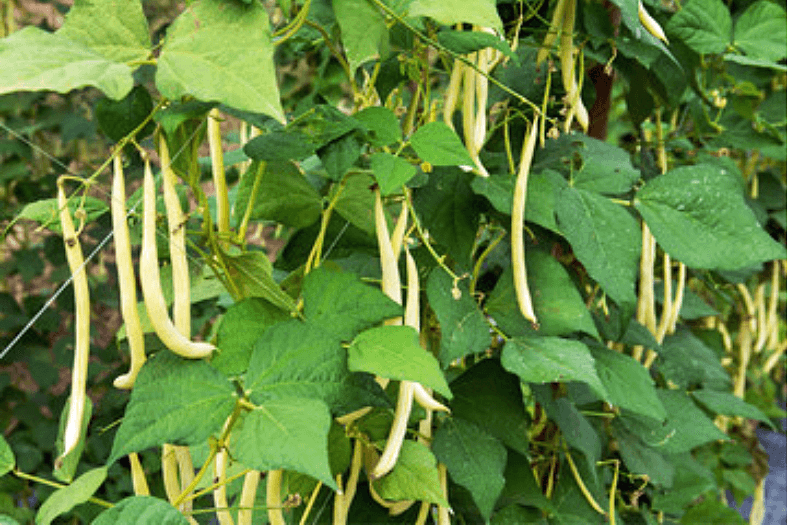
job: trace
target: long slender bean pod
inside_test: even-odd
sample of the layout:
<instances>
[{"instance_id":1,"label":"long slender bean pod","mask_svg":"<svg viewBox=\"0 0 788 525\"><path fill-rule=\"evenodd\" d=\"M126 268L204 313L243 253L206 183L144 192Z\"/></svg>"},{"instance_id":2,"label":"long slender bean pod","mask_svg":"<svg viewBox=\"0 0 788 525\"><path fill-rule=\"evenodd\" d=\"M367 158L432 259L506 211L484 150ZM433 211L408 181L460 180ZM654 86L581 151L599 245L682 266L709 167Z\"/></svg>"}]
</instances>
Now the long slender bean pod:
<instances>
[{"instance_id":1,"label":"long slender bean pod","mask_svg":"<svg viewBox=\"0 0 788 525\"><path fill-rule=\"evenodd\" d=\"M114 171L111 198L111 211L114 237L115 241L115 253L118 276L121 313L126 329L126 333L130 351L130 369L127 373L117 377L113 383L116 388L127 389L132 388L138 373L146 359L144 344L144 336L139 317L137 306L136 281L134 272L129 234L126 218L126 206L125 183L120 152L114 157Z\"/></svg>"},{"instance_id":2,"label":"long slender bean pod","mask_svg":"<svg viewBox=\"0 0 788 525\"><path fill-rule=\"evenodd\" d=\"M253 509L255 500L260 478L260 471L249 471L245 475L239 502L239 507L237 521L238 525L252 525L253 519Z\"/></svg>"},{"instance_id":3,"label":"long slender bean pod","mask_svg":"<svg viewBox=\"0 0 788 525\"><path fill-rule=\"evenodd\" d=\"M142 287L145 304L149 318L156 334L171 351L185 358L203 358L210 354L215 348L212 344L205 342L192 342L177 329L170 318L161 288L156 241L156 233L155 184L149 161L145 161L143 189L143 232L142 249L140 259L140 272L142 276Z\"/></svg>"},{"instance_id":4,"label":"long slender bean pod","mask_svg":"<svg viewBox=\"0 0 788 525\"><path fill-rule=\"evenodd\" d=\"M281 485L283 474L282 470L272 470L267 472L266 495L266 501L268 518L270 525L287 525L282 511Z\"/></svg>"},{"instance_id":5,"label":"long slender bean pod","mask_svg":"<svg viewBox=\"0 0 788 525\"><path fill-rule=\"evenodd\" d=\"M562 23L566 6L566 0L558 0L558 1L554 10L550 25L543 41L542 45L537 53L536 64L539 65L547 58L563 25Z\"/></svg>"},{"instance_id":6,"label":"long slender bean pod","mask_svg":"<svg viewBox=\"0 0 788 525\"><path fill-rule=\"evenodd\" d=\"M214 478L219 484L213 491L213 499L216 510L216 517L220 525L234 525L234 521L228 509L227 490L226 482L227 478L227 464L229 457L226 447L221 449L217 454L214 461Z\"/></svg>"},{"instance_id":7,"label":"long slender bean pod","mask_svg":"<svg viewBox=\"0 0 788 525\"><path fill-rule=\"evenodd\" d=\"M75 304L75 344L74 359L72 368L71 389L69 408L64 434L62 455L55 461L58 463L77 446L80 439L86 398L86 384L89 355L90 333L90 297L83 253L76 233L68 206L62 178L58 181L57 198L67 260L73 281Z\"/></svg>"},{"instance_id":8,"label":"long slender bean pod","mask_svg":"<svg viewBox=\"0 0 788 525\"><path fill-rule=\"evenodd\" d=\"M220 244L227 246L226 240L229 235L229 199L226 181L221 140L220 122L221 116L218 108L213 108L209 113L207 121L207 131L212 167L212 171L214 187L216 193L217 215L217 229L220 239Z\"/></svg>"},{"instance_id":9,"label":"long slender bean pod","mask_svg":"<svg viewBox=\"0 0 788 525\"><path fill-rule=\"evenodd\" d=\"M524 237L523 231L524 227L524 216L527 193L528 177L535 147L538 129L538 125L534 122L531 126L523 146L513 199L513 205L511 219L512 251L512 263L515 289L518 305L522 315L536 327L538 323L533 307L531 296L528 286L525 260Z\"/></svg>"},{"instance_id":10,"label":"long slender bean pod","mask_svg":"<svg viewBox=\"0 0 788 525\"><path fill-rule=\"evenodd\" d=\"M667 44L669 43L667 38L662 28L658 22L654 20L645 8L641 0L638 1L638 13L640 22L647 30L650 34Z\"/></svg>"},{"instance_id":11,"label":"long slender bean pod","mask_svg":"<svg viewBox=\"0 0 788 525\"><path fill-rule=\"evenodd\" d=\"M150 495L150 491L147 482L146 477L137 453L133 452L128 455L130 464L130 469L132 477L132 483L135 495Z\"/></svg>"},{"instance_id":12,"label":"long slender bean pod","mask_svg":"<svg viewBox=\"0 0 788 525\"><path fill-rule=\"evenodd\" d=\"M454 64L452 69L448 86L444 96L443 119L447 126L454 129L453 120L453 116L455 112L461 89L463 74L463 69L464 65L460 61L455 59Z\"/></svg>"},{"instance_id":13,"label":"long slender bean pod","mask_svg":"<svg viewBox=\"0 0 788 525\"><path fill-rule=\"evenodd\" d=\"M167 216L169 235L169 248L172 271L173 293L173 313L174 325L183 336L188 338L191 334L191 318L190 281L186 248L186 230L185 225L186 217L181 207L176 190L177 177L171 166L169 154L163 134L160 139L160 145L159 154L161 159L162 177L162 189Z\"/></svg>"},{"instance_id":14,"label":"long slender bean pod","mask_svg":"<svg viewBox=\"0 0 788 525\"><path fill-rule=\"evenodd\" d=\"M375 217L376 234L380 253L382 277L382 290L386 295L399 304L402 304L402 295L400 275L395 255L392 247L384 212L380 191L376 188L374 191L375 195L374 213ZM389 324L401 324L401 320L396 323L386 323Z\"/></svg>"}]
</instances>

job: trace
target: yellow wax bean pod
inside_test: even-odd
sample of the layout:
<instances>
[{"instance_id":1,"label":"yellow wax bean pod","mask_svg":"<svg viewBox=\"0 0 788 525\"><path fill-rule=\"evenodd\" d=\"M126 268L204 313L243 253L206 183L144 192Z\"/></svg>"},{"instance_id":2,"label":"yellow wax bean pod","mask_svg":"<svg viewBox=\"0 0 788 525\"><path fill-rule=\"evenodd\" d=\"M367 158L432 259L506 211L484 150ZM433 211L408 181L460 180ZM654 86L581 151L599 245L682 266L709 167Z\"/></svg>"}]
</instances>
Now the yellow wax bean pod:
<instances>
[{"instance_id":1,"label":"yellow wax bean pod","mask_svg":"<svg viewBox=\"0 0 788 525\"><path fill-rule=\"evenodd\" d=\"M137 374L146 360L144 344L144 337L137 307L136 281L133 267L131 247L126 219L126 206L125 183L120 152L113 160L113 178L111 200L111 210L115 248L116 263L118 274L121 314L126 328L126 333L130 351L130 371L116 378L113 383L116 388L129 389L133 387Z\"/></svg>"},{"instance_id":2,"label":"yellow wax bean pod","mask_svg":"<svg viewBox=\"0 0 788 525\"><path fill-rule=\"evenodd\" d=\"M142 278L142 288L145 304L149 318L156 334L171 351L185 358L202 358L207 356L216 348L212 344L205 342L193 342L177 329L170 318L162 291L161 286L156 243L156 197L155 184L149 161L146 159L144 172L143 195L143 232L142 249L140 259L140 271Z\"/></svg>"}]
</instances>

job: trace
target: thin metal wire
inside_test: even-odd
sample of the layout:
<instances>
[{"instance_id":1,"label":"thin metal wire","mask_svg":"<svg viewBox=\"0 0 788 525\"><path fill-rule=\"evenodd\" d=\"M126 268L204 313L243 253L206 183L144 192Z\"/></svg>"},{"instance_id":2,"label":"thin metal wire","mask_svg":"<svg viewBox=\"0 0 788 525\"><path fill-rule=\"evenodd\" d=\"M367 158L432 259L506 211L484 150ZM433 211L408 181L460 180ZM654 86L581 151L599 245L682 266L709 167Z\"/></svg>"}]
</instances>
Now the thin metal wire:
<instances>
[{"instance_id":1,"label":"thin metal wire","mask_svg":"<svg viewBox=\"0 0 788 525\"><path fill-rule=\"evenodd\" d=\"M73 281L73 273L66 280L52 295L5 348L0 353L0 360L2 360L10 351L33 326L35 323L51 305ZM65 165L42 148L26 139L25 137L0 122L0 127L7 131L61 166L71 175L79 178L79 176L73 172ZM113 236L113 232L111 230L99 243L88 256L77 271L82 270L103 248ZM200 128L199 127L194 130L189 138L171 158L170 164L183 152L186 146L196 135ZM142 200L141 196L127 211L126 218L135 212ZM168 237L158 229L157 234L165 238ZM112 199L108 191L104 193Z\"/></svg>"}]
</instances>

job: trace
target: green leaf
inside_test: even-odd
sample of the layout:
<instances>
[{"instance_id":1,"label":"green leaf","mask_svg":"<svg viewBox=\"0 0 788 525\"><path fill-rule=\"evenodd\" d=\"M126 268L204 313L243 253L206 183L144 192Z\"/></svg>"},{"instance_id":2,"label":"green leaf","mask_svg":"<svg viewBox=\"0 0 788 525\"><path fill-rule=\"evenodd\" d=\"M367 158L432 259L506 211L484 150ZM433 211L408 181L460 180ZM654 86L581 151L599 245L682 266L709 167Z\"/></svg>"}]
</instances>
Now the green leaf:
<instances>
[{"instance_id":1,"label":"green leaf","mask_svg":"<svg viewBox=\"0 0 788 525\"><path fill-rule=\"evenodd\" d=\"M539 326L538 334L550 336L570 334L579 331L598 337L597 331L592 318L579 293L563 266L548 253L537 249L526 249L526 263L530 290ZM486 312L492 316L504 332L511 336L534 334L531 323L524 319L517 306L514 289L512 271L510 266L502 274L486 304Z\"/></svg>"},{"instance_id":2,"label":"green leaf","mask_svg":"<svg viewBox=\"0 0 788 525\"><path fill-rule=\"evenodd\" d=\"M400 126L399 120L391 110L385 107L379 106L373 106L364 109L353 115L353 119L360 123L367 131L370 136L369 141L371 145L379 147L386 146L402 139L402 132Z\"/></svg>"},{"instance_id":3,"label":"green leaf","mask_svg":"<svg viewBox=\"0 0 788 525\"><path fill-rule=\"evenodd\" d=\"M251 159L265 161L276 161L303 160L316 152L316 146L308 141L304 135L295 131L279 130L260 135L252 139L244 145L243 150Z\"/></svg>"},{"instance_id":4,"label":"green leaf","mask_svg":"<svg viewBox=\"0 0 788 525\"><path fill-rule=\"evenodd\" d=\"M353 341L348 349L348 368L353 371L369 372L384 377L397 380L407 380L421 383L425 387L433 389L450 399L452 394L435 357L420 346L417 331L410 326L379 326L362 332Z\"/></svg>"},{"instance_id":5,"label":"green leaf","mask_svg":"<svg viewBox=\"0 0 788 525\"><path fill-rule=\"evenodd\" d=\"M593 358L587 346L581 342L555 337L521 337L508 340L504 347L501 359L503 367L518 376L525 383L540 383L581 381L587 383L602 399L607 399L608 395L597 373Z\"/></svg>"},{"instance_id":6,"label":"green leaf","mask_svg":"<svg viewBox=\"0 0 788 525\"><path fill-rule=\"evenodd\" d=\"M412 178L416 173L416 167L406 160L401 157L397 157L388 153L383 152L374 154L370 158L370 167L373 173L383 195L387 195L398 190Z\"/></svg>"},{"instance_id":7,"label":"green leaf","mask_svg":"<svg viewBox=\"0 0 788 525\"><path fill-rule=\"evenodd\" d=\"M722 53L728 45L731 37L732 23L728 7L720 0L692 0L683 6L670 20L665 29L670 36L679 38L692 49L698 53Z\"/></svg>"},{"instance_id":8,"label":"green leaf","mask_svg":"<svg viewBox=\"0 0 788 525\"><path fill-rule=\"evenodd\" d=\"M410 138L410 144L420 158L434 166L450 166L470 165L474 164L465 147L456 133L443 122L433 122L421 126Z\"/></svg>"},{"instance_id":9,"label":"green leaf","mask_svg":"<svg viewBox=\"0 0 788 525\"><path fill-rule=\"evenodd\" d=\"M232 384L219 372L204 361L183 359L169 352L160 352L147 360L138 376L122 421L115 437L108 465L130 452L136 452L165 443L188 445L200 443L219 431L235 405L235 392Z\"/></svg>"},{"instance_id":10,"label":"green leaf","mask_svg":"<svg viewBox=\"0 0 788 525\"><path fill-rule=\"evenodd\" d=\"M470 258L479 222L479 208L476 204L476 198L469 184L476 176L456 168L438 168L431 173L427 184L416 191L414 205L424 227L436 241L447 249L449 254L461 267L470 269Z\"/></svg>"},{"instance_id":11,"label":"green leaf","mask_svg":"<svg viewBox=\"0 0 788 525\"><path fill-rule=\"evenodd\" d=\"M322 401L312 398L285 397L278 399L268 399L261 403L253 410L243 416L236 431L234 431L230 447L231 455L247 467L258 470L285 469L292 470L306 474L320 480L328 486L336 490L336 484L331 475L328 458L328 434L331 423L331 416L328 407Z\"/></svg>"},{"instance_id":12,"label":"green leaf","mask_svg":"<svg viewBox=\"0 0 788 525\"><path fill-rule=\"evenodd\" d=\"M346 341L351 339L360 331L373 326L386 319L402 315L402 307L390 299L379 289L363 283L354 274L334 272L320 267L311 272L305 277L302 292L304 303L304 315L311 322L334 334L340 339Z\"/></svg>"},{"instance_id":13,"label":"green leaf","mask_svg":"<svg viewBox=\"0 0 788 525\"><path fill-rule=\"evenodd\" d=\"M762 262L785 257L785 249L762 229L752 211L744 201L740 184L733 176L718 166L706 164L676 168L649 181L637 194L634 204L643 217L662 248L675 259L693 268L732 270L754 265Z\"/></svg>"},{"instance_id":14,"label":"green leaf","mask_svg":"<svg viewBox=\"0 0 788 525\"><path fill-rule=\"evenodd\" d=\"M640 172L632 166L629 153L621 148L579 133L574 133L562 136L558 141L550 141L551 148L557 148L562 159L569 161L577 161L578 166L570 172L571 184L574 188L600 193L616 195L628 192L640 177ZM571 147L566 147L565 142L570 142ZM569 167L568 161L565 165Z\"/></svg>"},{"instance_id":15,"label":"green leaf","mask_svg":"<svg viewBox=\"0 0 788 525\"><path fill-rule=\"evenodd\" d=\"M528 457L512 451L508 451L508 457L504 477L506 482L496 506L501 508L511 502L519 506L533 507L544 510L551 514L554 510L552 504L544 495L541 488L537 484ZM514 522L514 525L518 525L525 522ZM498 515L496 512L493 523Z\"/></svg>"},{"instance_id":16,"label":"green leaf","mask_svg":"<svg viewBox=\"0 0 788 525\"><path fill-rule=\"evenodd\" d=\"M447 368L451 362L470 354L480 353L486 350L490 345L490 328L476 302L466 286L454 288L454 283L451 277L441 268L435 268L429 275L426 288L427 296L431 307L434 311L440 324L440 351L438 357L442 367ZM453 293L455 289L460 292L459 298L455 299Z\"/></svg>"},{"instance_id":17,"label":"green leaf","mask_svg":"<svg viewBox=\"0 0 788 525\"><path fill-rule=\"evenodd\" d=\"M371 190L374 184L374 178L366 173L352 173L346 178L342 192L336 202L335 207L336 212L355 226L374 236L375 226L373 214L374 206L374 194ZM338 191L338 185L334 185L333 191ZM333 193L329 198L333 197Z\"/></svg>"},{"instance_id":18,"label":"green leaf","mask_svg":"<svg viewBox=\"0 0 788 525\"><path fill-rule=\"evenodd\" d=\"M76 447L71 450L67 455L63 456L64 450L64 439L70 406L70 396L61 412L55 446L57 457L53 471L53 476L57 479L67 483L71 483L77 470L87 439L87 431L93 410L93 403L89 397L85 398L79 438Z\"/></svg>"},{"instance_id":19,"label":"green leaf","mask_svg":"<svg viewBox=\"0 0 788 525\"><path fill-rule=\"evenodd\" d=\"M374 4L365 0L332 0L334 13L341 30L341 38L347 57L351 75L355 74L356 69L365 62L381 58L387 52L389 45L389 31L382 13Z\"/></svg>"},{"instance_id":20,"label":"green leaf","mask_svg":"<svg viewBox=\"0 0 788 525\"><path fill-rule=\"evenodd\" d=\"M154 523L162 525L187 525L188 521L185 516L165 500L149 496L140 495L125 498L118 502L112 507L101 512L91 524L96 525L146 525Z\"/></svg>"},{"instance_id":21,"label":"green leaf","mask_svg":"<svg viewBox=\"0 0 788 525\"><path fill-rule=\"evenodd\" d=\"M4 437L0 434L0 477L4 476L7 473L14 469L15 465L15 459L13 451Z\"/></svg>"},{"instance_id":22,"label":"green leaf","mask_svg":"<svg viewBox=\"0 0 788 525\"><path fill-rule=\"evenodd\" d=\"M450 384L453 395L450 405L453 416L476 424L514 450L524 455L528 455L529 449L527 434L529 418L525 408L519 378L503 369L498 359L484 359L470 368Z\"/></svg>"},{"instance_id":23,"label":"green leaf","mask_svg":"<svg viewBox=\"0 0 788 525\"><path fill-rule=\"evenodd\" d=\"M338 339L322 327L309 322L305 323L297 320L290 320L270 326L255 342L245 379L245 387L254 403L261 404L270 399L294 398L292 397L319 399L333 406L337 402L347 375L346 357Z\"/></svg>"},{"instance_id":24,"label":"green leaf","mask_svg":"<svg viewBox=\"0 0 788 525\"><path fill-rule=\"evenodd\" d=\"M271 220L296 229L304 228L313 224L319 219L322 209L322 199L294 164L290 162L271 161L266 163L254 162L241 178L233 211L236 221L239 225L244 216L256 181L257 185L250 220Z\"/></svg>"},{"instance_id":25,"label":"green leaf","mask_svg":"<svg viewBox=\"0 0 788 525\"><path fill-rule=\"evenodd\" d=\"M635 282L641 254L641 237L640 228L634 218L622 207L595 193L567 186L559 194L556 206L556 214L559 226L571 245L575 255L591 276L614 301L621 305L634 305L636 301L635 290Z\"/></svg>"},{"instance_id":26,"label":"green leaf","mask_svg":"<svg viewBox=\"0 0 788 525\"><path fill-rule=\"evenodd\" d=\"M712 441L727 438L706 415L690 398L684 391L659 389L657 394L668 415L667 420L663 422L622 411L622 421L630 431L637 435L642 441L659 452L674 454L688 452L696 447Z\"/></svg>"},{"instance_id":27,"label":"green leaf","mask_svg":"<svg viewBox=\"0 0 788 525\"><path fill-rule=\"evenodd\" d=\"M317 150L317 154L321 161L330 179L334 181L339 181L360 157L362 144L360 140L353 131L329 142Z\"/></svg>"},{"instance_id":28,"label":"green leaf","mask_svg":"<svg viewBox=\"0 0 788 525\"><path fill-rule=\"evenodd\" d=\"M505 484L505 480L503 475L507 459L506 449L498 440L474 424L457 418L447 418L435 434L432 443L432 450L437 460L445 465L453 481L469 490L484 519L489 520L496 502Z\"/></svg>"},{"instance_id":29,"label":"green leaf","mask_svg":"<svg viewBox=\"0 0 788 525\"><path fill-rule=\"evenodd\" d=\"M780 5L765 0L761 0L749 6L741 16L737 19L734 31L734 44L750 56L776 62L786 57L786 12Z\"/></svg>"},{"instance_id":30,"label":"green leaf","mask_svg":"<svg viewBox=\"0 0 788 525\"><path fill-rule=\"evenodd\" d=\"M682 516L680 522L683 525L692 525L702 523L705 525L744 525L749 522L744 520L737 510L731 508L717 499L712 497L704 499L701 503L690 508Z\"/></svg>"},{"instance_id":31,"label":"green leaf","mask_svg":"<svg viewBox=\"0 0 788 525\"><path fill-rule=\"evenodd\" d=\"M489 33L478 31L457 31L449 29L444 29L438 33L437 38L438 42L443 46L460 55L466 55L476 51L488 48L496 49L508 57L513 59L514 63L519 63L519 59L512 51L505 39Z\"/></svg>"},{"instance_id":32,"label":"green leaf","mask_svg":"<svg viewBox=\"0 0 788 525\"><path fill-rule=\"evenodd\" d=\"M700 390L695 390L691 392L692 397L707 409L716 414L721 414L729 416L738 416L759 421L764 423L774 428L774 425L768 417L757 407L746 402L732 393L704 389Z\"/></svg>"},{"instance_id":33,"label":"green leaf","mask_svg":"<svg viewBox=\"0 0 788 525\"><path fill-rule=\"evenodd\" d=\"M676 333L665 337L662 348L657 361L657 368L666 378L681 388L686 388L698 384L717 390L730 390L730 376L720 363L720 357L685 327L680 327Z\"/></svg>"},{"instance_id":34,"label":"green leaf","mask_svg":"<svg viewBox=\"0 0 788 525\"><path fill-rule=\"evenodd\" d=\"M57 517L69 511L76 506L87 501L98 489L107 477L107 466L102 466L88 471L81 475L71 484L57 490L43 503L36 516L36 525L48 525Z\"/></svg>"},{"instance_id":35,"label":"green leaf","mask_svg":"<svg viewBox=\"0 0 788 525\"><path fill-rule=\"evenodd\" d=\"M40 200L27 204L17 216L17 219L26 219L34 221L56 233L61 234L61 230L58 212L58 204L56 198ZM94 197L87 196L84 201L79 197L72 198L67 202L73 218L77 210L82 208L86 214L86 223L91 223L109 211L107 204L103 201Z\"/></svg>"},{"instance_id":36,"label":"green leaf","mask_svg":"<svg viewBox=\"0 0 788 525\"><path fill-rule=\"evenodd\" d=\"M117 142L130 133L143 122L153 109L153 104L151 96L145 87L138 85L133 88L126 97L118 101L112 101L106 98L99 99L95 107L95 117L103 133L112 140ZM155 128L155 123L150 121L135 138L140 141L152 133Z\"/></svg>"},{"instance_id":37,"label":"green leaf","mask_svg":"<svg viewBox=\"0 0 788 525\"><path fill-rule=\"evenodd\" d=\"M227 268L229 277L233 286L237 289L241 298L256 297L261 297L287 312L295 312L297 308L294 300L282 290L272 277L271 263L262 252L255 251L236 255L221 254L224 263Z\"/></svg>"},{"instance_id":38,"label":"green leaf","mask_svg":"<svg viewBox=\"0 0 788 525\"><path fill-rule=\"evenodd\" d=\"M539 225L556 233L561 233L555 219L555 207L556 197L561 188L567 185L565 179L557 172L550 169L535 172L529 174L525 212L525 220ZM485 196L497 211L507 215L511 215L515 179L511 176L495 173L491 173L489 177L474 177L471 185L475 193Z\"/></svg>"},{"instance_id":39,"label":"green leaf","mask_svg":"<svg viewBox=\"0 0 788 525\"><path fill-rule=\"evenodd\" d=\"M281 122L285 121L275 75L270 27L267 12L261 3L254 2L246 6L237 3L218 0L199 0L192 3L169 27L163 48L157 62L156 85L162 95L172 100L177 100L186 95L191 95L202 101L217 101L240 110L266 114Z\"/></svg>"},{"instance_id":40,"label":"green leaf","mask_svg":"<svg viewBox=\"0 0 788 525\"><path fill-rule=\"evenodd\" d=\"M619 420L613 420L612 425L612 430L622 458L628 470L634 474L641 475L645 474L649 477L649 481L662 488L670 489L673 484L675 467L665 456L653 448L646 445L634 434L628 430Z\"/></svg>"},{"instance_id":41,"label":"green leaf","mask_svg":"<svg viewBox=\"0 0 788 525\"><path fill-rule=\"evenodd\" d=\"M150 53L151 44L147 20L143 12L142 3L138 0L119 2L112 0L77 0L67 14L62 28L57 32L58 36L66 38L89 48L106 59L116 62L131 62L145 60Z\"/></svg>"},{"instance_id":42,"label":"green leaf","mask_svg":"<svg viewBox=\"0 0 788 525\"><path fill-rule=\"evenodd\" d=\"M222 318L217 335L217 343L218 351L212 356L211 365L224 374L230 376L242 374L247 369L254 345L256 341L266 329L278 322L288 319L287 315L259 298L248 298L232 305Z\"/></svg>"},{"instance_id":43,"label":"green leaf","mask_svg":"<svg viewBox=\"0 0 788 525\"><path fill-rule=\"evenodd\" d=\"M714 478L710 479L693 466L694 461L690 457L681 462L676 462L674 466L675 472L672 486L666 488L666 490L655 493L652 504L654 509L675 514L682 514L691 503L704 493L715 488ZM705 519L699 522L706 524Z\"/></svg>"},{"instance_id":44,"label":"green leaf","mask_svg":"<svg viewBox=\"0 0 788 525\"><path fill-rule=\"evenodd\" d=\"M572 448L583 453L590 472L595 473L595 463L601 458L602 446L599 435L597 431L569 398L563 397L554 400L539 394L539 387L533 389L540 403L547 412L548 417L557 424L568 445Z\"/></svg>"},{"instance_id":45,"label":"green leaf","mask_svg":"<svg viewBox=\"0 0 788 525\"><path fill-rule=\"evenodd\" d=\"M383 498L391 501L412 500L423 501L446 507L450 506L443 496L440 484L436 459L430 450L424 445L407 439L403 444L396 465L392 471L381 479L374 481L374 485L379 495Z\"/></svg>"},{"instance_id":46,"label":"green leaf","mask_svg":"<svg viewBox=\"0 0 788 525\"><path fill-rule=\"evenodd\" d=\"M667 415L664 408L658 399L655 387L647 369L640 363L629 356L600 345L592 345L590 350L595 362L597 372L608 395L608 401L612 404L629 410L635 413L662 421Z\"/></svg>"},{"instance_id":47,"label":"green leaf","mask_svg":"<svg viewBox=\"0 0 788 525\"><path fill-rule=\"evenodd\" d=\"M408 15L412 17L423 16L431 17L441 24L449 26L459 23L465 23L502 30L502 24L495 7L495 0L414 0L410 5Z\"/></svg>"},{"instance_id":48,"label":"green leaf","mask_svg":"<svg viewBox=\"0 0 788 525\"><path fill-rule=\"evenodd\" d=\"M63 93L87 86L96 87L109 97L116 100L123 98L133 87L132 69L126 65L108 60L92 50L57 34L49 33L29 25L0 41L0 94L22 91L33 91L50 90Z\"/></svg>"}]
</instances>

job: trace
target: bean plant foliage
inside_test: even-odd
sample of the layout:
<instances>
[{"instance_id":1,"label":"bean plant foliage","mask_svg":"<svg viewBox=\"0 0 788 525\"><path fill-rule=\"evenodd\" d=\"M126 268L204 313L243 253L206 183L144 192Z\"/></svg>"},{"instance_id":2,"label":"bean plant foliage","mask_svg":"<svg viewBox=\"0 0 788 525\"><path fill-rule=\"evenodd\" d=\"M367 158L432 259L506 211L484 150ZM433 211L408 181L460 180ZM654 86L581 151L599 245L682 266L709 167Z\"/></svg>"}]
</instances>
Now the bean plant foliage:
<instances>
[{"instance_id":1,"label":"bean plant foliage","mask_svg":"<svg viewBox=\"0 0 788 525\"><path fill-rule=\"evenodd\" d=\"M785 416L772 403L785 369L786 12L783 5L768 0L659 2L574 0L192 0L163 28L152 28L139 0L76 0L56 32L29 25L0 39L0 92L6 100L23 92L83 93L92 103L90 117L112 149L92 172L57 173L59 192L23 201L13 220L33 221L64 241L80 318L80 281L88 273L96 296L95 257L76 267L71 258L88 232L107 234L111 208L119 278L107 280L125 321L114 341L123 354L121 416L113 422L90 419L108 400L85 398L87 359L77 357L91 335L75 331L72 383L51 458L55 482L25 472L25 453L12 432L0 440L0 476L56 486L35 511L35 524L50 524L69 516L99 524L404 523L742 523L719 494L755 495L751 523L762 513L765 464L753 430ZM83 458L84 444L98 434L110 436L109 445ZM0 312L0 335L23 314L12 308ZM123 248L133 260L131 276L121 274ZM110 477L127 480L111 492L102 489Z\"/></svg>"}]
</instances>

